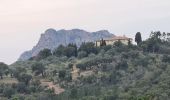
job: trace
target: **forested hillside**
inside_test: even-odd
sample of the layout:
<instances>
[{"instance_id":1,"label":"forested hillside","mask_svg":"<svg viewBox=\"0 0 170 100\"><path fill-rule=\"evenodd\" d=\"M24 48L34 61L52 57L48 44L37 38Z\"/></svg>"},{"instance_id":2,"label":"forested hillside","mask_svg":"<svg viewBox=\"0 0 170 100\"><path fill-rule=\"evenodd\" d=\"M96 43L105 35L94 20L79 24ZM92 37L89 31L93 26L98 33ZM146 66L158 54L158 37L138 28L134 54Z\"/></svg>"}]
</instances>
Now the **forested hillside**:
<instances>
[{"instance_id":1,"label":"forested hillside","mask_svg":"<svg viewBox=\"0 0 170 100\"><path fill-rule=\"evenodd\" d=\"M105 45L100 47L96 47L94 43L90 42L84 43L78 48L77 48L76 44L70 44L66 46L60 45L59 47L52 51L49 49L45 49L39 52L37 56L33 57L26 61L19 61L9 66L3 63L0 63L0 100L169 100L170 96L170 33L163 33L159 32L152 32L149 38L144 41L142 41L141 33L137 33L135 37L135 41L137 42L137 45L132 44L130 41L128 45L125 45L119 41L116 42L112 45Z\"/></svg>"}]
</instances>

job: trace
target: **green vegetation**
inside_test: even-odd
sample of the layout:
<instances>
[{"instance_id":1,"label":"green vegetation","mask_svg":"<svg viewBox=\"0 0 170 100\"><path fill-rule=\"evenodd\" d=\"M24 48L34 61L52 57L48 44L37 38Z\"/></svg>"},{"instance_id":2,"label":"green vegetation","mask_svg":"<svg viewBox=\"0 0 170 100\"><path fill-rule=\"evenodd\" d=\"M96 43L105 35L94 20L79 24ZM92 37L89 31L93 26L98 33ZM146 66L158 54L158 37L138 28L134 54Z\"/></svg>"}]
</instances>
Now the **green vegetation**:
<instances>
[{"instance_id":1,"label":"green vegetation","mask_svg":"<svg viewBox=\"0 0 170 100\"><path fill-rule=\"evenodd\" d=\"M137 44L138 46L142 41L141 33L139 32L137 32L135 37L135 41Z\"/></svg>"},{"instance_id":2,"label":"green vegetation","mask_svg":"<svg viewBox=\"0 0 170 100\"><path fill-rule=\"evenodd\" d=\"M37 63L39 62L35 63L30 67L32 68L32 72L36 73L34 74L36 75L40 75L41 74L44 78L44 73L45 69L44 65L41 63Z\"/></svg>"},{"instance_id":3,"label":"green vegetation","mask_svg":"<svg viewBox=\"0 0 170 100\"><path fill-rule=\"evenodd\" d=\"M69 44L69 45L65 47L66 46L60 45L53 53L54 55L59 56L65 56L70 57L74 56L77 57L77 46L74 44Z\"/></svg>"},{"instance_id":4,"label":"green vegetation","mask_svg":"<svg viewBox=\"0 0 170 100\"><path fill-rule=\"evenodd\" d=\"M3 75L7 73L8 71L8 66L5 64L4 63L0 63L0 75L1 79L3 79Z\"/></svg>"},{"instance_id":5,"label":"green vegetation","mask_svg":"<svg viewBox=\"0 0 170 100\"><path fill-rule=\"evenodd\" d=\"M104 40L103 41L103 45L100 47L96 47L94 43L90 42L88 43L83 43L79 48L74 44L70 44L67 46L63 46L61 45L53 51L46 49L42 50L37 56L30 59L26 61L19 61L9 66L3 63L0 63L0 99L3 100L169 100L170 96L170 33L163 33L159 32L152 32L150 36L147 40L143 41L140 32L136 33L135 40L138 45L134 45L129 42L129 45L125 45L118 40L114 45L105 45Z\"/></svg>"}]
</instances>

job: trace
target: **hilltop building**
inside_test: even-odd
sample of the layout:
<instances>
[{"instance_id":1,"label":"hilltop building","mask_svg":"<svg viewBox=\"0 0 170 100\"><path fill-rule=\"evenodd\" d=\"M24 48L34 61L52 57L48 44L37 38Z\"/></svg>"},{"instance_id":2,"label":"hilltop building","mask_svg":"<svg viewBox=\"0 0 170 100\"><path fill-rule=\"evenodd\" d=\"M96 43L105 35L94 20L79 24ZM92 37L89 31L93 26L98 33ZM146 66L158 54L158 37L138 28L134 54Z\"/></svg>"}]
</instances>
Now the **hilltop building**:
<instances>
[{"instance_id":1,"label":"hilltop building","mask_svg":"<svg viewBox=\"0 0 170 100\"><path fill-rule=\"evenodd\" d=\"M96 46L102 46L104 42L105 45L112 45L117 41L119 41L126 45L128 45L129 41L131 42L132 40L132 38L127 37L124 35L122 36L115 36L109 39L102 40L104 39L98 40L96 42Z\"/></svg>"}]
</instances>

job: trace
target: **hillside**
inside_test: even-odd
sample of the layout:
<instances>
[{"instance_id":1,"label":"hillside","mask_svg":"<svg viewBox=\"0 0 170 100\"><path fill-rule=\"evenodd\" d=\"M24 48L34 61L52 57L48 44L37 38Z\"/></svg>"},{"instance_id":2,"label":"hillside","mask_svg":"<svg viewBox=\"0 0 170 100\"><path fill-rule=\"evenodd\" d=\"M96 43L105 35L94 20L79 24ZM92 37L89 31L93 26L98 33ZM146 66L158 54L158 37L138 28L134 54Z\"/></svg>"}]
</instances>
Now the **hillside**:
<instances>
[{"instance_id":1,"label":"hillside","mask_svg":"<svg viewBox=\"0 0 170 100\"><path fill-rule=\"evenodd\" d=\"M58 47L58 46L62 44L63 45L68 45L70 43L74 43L78 46L79 46L83 43L81 42L93 42L102 38L106 39L107 38L113 37L114 35L110 33L106 30L102 30L95 32L89 32L82 30L78 29L66 30L61 30L57 31L53 29L49 29L44 32L46 33L41 34L41 36L37 44L36 43L36 47L35 45L32 50L24 52L25 53L21 54L20 58L17 60L27 60L32 57L37 55L40 51L46 48L53 50Z\"/></svg>"},{"instance_id":2,"label":"hillside","mask_svg":"<svg viewBox=\"0 0 170 100\"><path fill-rule=\"evenodd\" d=\"M122 44L120 41L116 42L112 45L108 45L97 47L91 42L83 43L78 49L74 44L70 44L66 46L60 46L54 51L52 56L50 49L45 49L39 52L37 56L28 60L24 61L18 61L13 64L8 66L0 62L1 81L0 79L0 99L5 100L9 99L10 100L169 100L170 96L170 40L170 35L163 35L159 32L153 32L147 40L143 41L138 41L139 38L136 37L138 45L134 45L130 43L127 45Z\"/></svg>"}]
</instances>

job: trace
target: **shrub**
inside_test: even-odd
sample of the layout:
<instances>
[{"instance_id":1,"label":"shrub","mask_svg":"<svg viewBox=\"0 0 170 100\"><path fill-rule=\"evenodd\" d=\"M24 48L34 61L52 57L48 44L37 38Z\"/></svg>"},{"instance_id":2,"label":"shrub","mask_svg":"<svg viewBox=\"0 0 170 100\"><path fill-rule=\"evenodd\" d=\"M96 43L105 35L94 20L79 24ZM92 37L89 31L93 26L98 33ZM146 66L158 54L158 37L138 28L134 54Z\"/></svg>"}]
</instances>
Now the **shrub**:
<instances>
[{"instance_id":1,"label":"shrub","mask_svg":"<svg viewBox=\"0 0 170 100\"><path fill-rule=\"evenodd\" d=\"M66 70L60 70L59 73L59 78L64 79L66 75Z\"/></svg>"},{"instance_id":2,"label":"shrub","mask_svg":"<svg viewBox=\"0 0 170 100\"><path fill-rule=\"evenodd\" d=\"M24 73L24 74L19 75L19 77L17 77L17 78L19 82L24 82L27 86L32 78L32 76Z\"/></svg>"},{"instance_id":3,"label":"shrub","mask_svg":"<svg viewBox=\"0 0 170 100\"><path fill-rule=\"evenodd\" d=\"M72 76L73 75L69 74L65 76L65 80L68 82L72 81Z\"/></svg>"},{"instance_id":4,"label":"shrub","mask_svg":"<svg viewBox=\"0 0 170 100\"><path fill-rule=\"evenodd\" d=\"M105 63L107 64L101 64L102 68L102 71L111 71L113 69L113 65L109 64Z\"/></svg>"},{"instance_id":5,"label":"shrub","mask_svg":"<svg viewBox=\"0 0 170 100\"><path fill-rule=\"evenodd\" d=\"M25 83L21 82L19 82L17 86L17 91L20 93L26 93L27 91L27 85L26 87Z\"/></svg>"},{"instance_id":6,"label":"shrub","mask_svg":"<svg viewBox=\"0 0 170 100\"><path fill-rule=\"evenodd\" d=\"M71 90L70 97L73 98L77 98L77 96L78 92L76 88L74 88Z\"/></svg>"},{"instance_id":7,"label":"shrub","mask_svg":"<svg viewBox=\"0 0 170 100\"><path fill-rule=\"evenodd\" d=\"M170 56L168 55L163 55L162 62L166 62L170 63Z\"/></svg>"},{"instance_id":8,"label":"shrub","mask_svg":"<svg viewBox=\"0 0 170 100\"><path fill-rule=\"evenodd\" d=\"M37 80L32 80L31 85L35 86L39 86L41 84L40 80L39 80L35 79Z\"/></svg>"},{"instance_id":9,"label":"shrub","mask_svg":"<svg viewBox=\"0 0 170 100\"><path fill-rule=\"evenodd\" d=\"M114 44L115 47L122 47L124 44L119 40L120 41L116 41Z\"/></svg>"},{"instance_id":10,"label":"shrub","mask_svg":"<svg viewBox=\"0 0 170 100\"><path fill-rule=\"evenodd\" d=\"M128 68L128 64L127 61L123 60L124 61L119 62L116 67L116 69L127 69Z\"/></svg>"},{"instance_id":11,"label":"shrub","mask_svg":"<svg viewBox=\"0 0 170 100\"><path fill-rule=\"evenodd\" d=\"M85 51L82 51L78 52L78 58L80 59L86 57L87 57L87 53Z\"/></svg>"},{"instance_id":12,"label":"shrub","mask_svg":"<svg viewBox=\"0 0 170 100\"><path fill-rule=\"evenodd\" d=\"M149 57L142 57L144 58L139 58L135 61L133 61L137 64L136 65L144 66L142 67L147 67L149 63L149 59L150 61Z\"/></svg>"},{"instance_id":13,"label":"shrub","mask_svg":"<svg viewBox=\"0 0 170 100\"><path fill-rule=\"evenodd\" d=\"M97 49L94 43L92 42L88 42L86 43L82 43L82 44L79 49L78 51L84 51L88 54L92 53L97 54Z\"/></svg>"},{"instance_id":14,"label":"shrub","mask_svg":"<svg viewBox=\"0 0 170 100\"><path fill-rule=\"evenodd\" d=\"M5 63L0 62L0 78L3 79L3 76L8 69L8 65L4 64Z\"/></svg>"},{"instance_id":15,"label":"shrub","mask_svg":"<svg viewBox=\"0 0 170 100\"><path fill-rule=\"evenodd\" d=\"M15 94L15 90L13 88L9 87L5 87L3 91L3 95L6 97L11 98L12 95Z\"/></svg>"},{"instance_id":16,"label":"shrub","mask_svg":"<svg viewBox=\"0 0 170 100\"><path fill-rule=\"evenodd\" d=\"M69 63L68 66L69 69L73 69L73 64L71 63Z\"/></svg>"},{"instance_id":17,"label":"shrub","mask_svg":"<svg viewBox=\"0 0 170 100\"><path fill-rule=\"evenodd\" d=\"M96 81L96 77L94 75L90 75L92 76L84 77L83 80L86 84L87 83L91 84Z\"/></svg>"}]
</instances>

